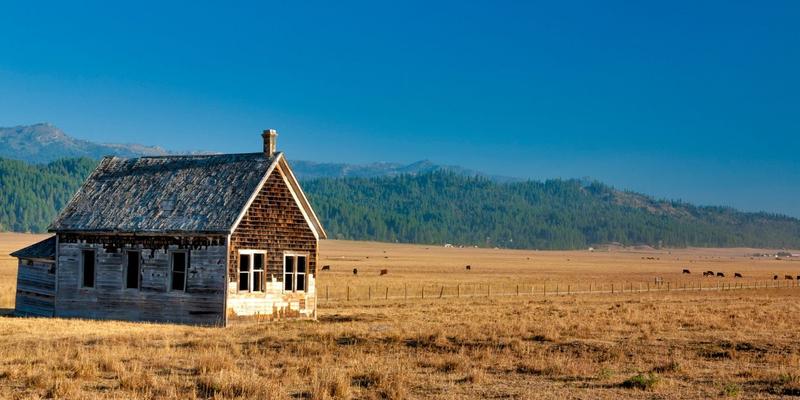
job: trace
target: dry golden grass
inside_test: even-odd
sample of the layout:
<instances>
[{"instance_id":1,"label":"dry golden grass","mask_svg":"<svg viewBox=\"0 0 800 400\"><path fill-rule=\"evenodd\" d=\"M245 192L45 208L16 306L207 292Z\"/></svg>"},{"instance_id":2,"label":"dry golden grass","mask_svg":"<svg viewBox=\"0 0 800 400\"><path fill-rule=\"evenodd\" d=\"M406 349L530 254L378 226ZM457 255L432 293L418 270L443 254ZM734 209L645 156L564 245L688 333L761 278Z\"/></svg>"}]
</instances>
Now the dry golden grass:
<instances>
[{"instance_id":1,"label":"dry golden grass","mask_svg":"<svg viewBox=\"0 0 800 400\"><path fill-rule=\"evenodd\" d=\"M584 291L600 289L610 291L612 283L617 291L624 287L645 290L658 277L672 284L670 288L696 287L708 287L721 284L777 284L771 280L775 274L779 274L782 285L784 275L800 276L800 260L781 260L753 257L754 253L767 252L767 250L744 248L718 249L613 249L606 251L523 251L392 244L369 242L323 241L321 245L320 265L330 265L330 271L320 271L318 279L318 296L324 304L327 295L332 301L346 298L346 287L351 287L351 299L367 299L371 293L373 299L384 298L388 287L390 298L421 297L423 285L428 296L438 297L444 285L445 296L456 296L458 288L465 297L473 294L485 296L485 292L515 294L518 288L523 293L560 290ZM726 278L702 278L702 271L724 272ZM732 279L735 272L743 273L744 279ZM683 268L691 269L692 275L682 275ZM381 269L387 269L389 273L380 277ZM358 275L353 276L352 269L358 268ZM465 265L471 265L471 270L466 272Z\"/></svg>"},{"instance_id":2,"label":"dry golden grass","mask_svg":"<svg viewBox=\"0 0 800 400\"><path fill-rule=\"evenodd\" d=\"M800 394L800 288L788 288L733 291L676 292L443 299L333 302L320 308L319 321L289 321L273 323L244 323L223 329L137 323L0 317L0 397L19 398L294 398L326 399L479 398L718 398L781 398ZM319 284L397 285L456 280L463 282L545 280L578 282L589 279L620 281L632 274L647 280L656 275L680 274L672 270L694 257L693 269L735 270L765 276L799 267L795 262L750 261L743 250L687 250L647 254L662 260L641 260L641 253L533 252L441 248L363 243L325 242L321 260L334 270L319 275ZM14 277L3 263L0 274L3 280ZM390 268L390 275L378 277L378 269ZM357 278L349 272L354 265L361 271ZM474 267L470 274L463 271L464 263Z\"/></svg>"}]
</instances>

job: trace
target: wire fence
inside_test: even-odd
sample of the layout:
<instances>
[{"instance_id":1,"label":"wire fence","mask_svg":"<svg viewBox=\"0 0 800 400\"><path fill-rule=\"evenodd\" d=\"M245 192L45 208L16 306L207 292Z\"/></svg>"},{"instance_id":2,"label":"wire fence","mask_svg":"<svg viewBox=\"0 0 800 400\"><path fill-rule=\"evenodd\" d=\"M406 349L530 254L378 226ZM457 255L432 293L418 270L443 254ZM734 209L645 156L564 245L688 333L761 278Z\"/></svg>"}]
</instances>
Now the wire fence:
<instances>
[{"instance_id":1,"label":"wire fence","mask_svg":"<svg viewBox=\"0 0 800 400\"><path fill-rule=\"evenodd\" d=\"M509 284L471 283L441 284L405 284L401 286L395 285L322 285L317 287L317 299L319 304L331 304L344 302L402 300L408 301L434 299L507 297L516 296L539 297L603 294L635 294L659 292L693 292L780 288L800 288L800 280L736 280L731 282L704 280L679 281L633 282L587 282L573 283L553 282Z\"/></svg>"}]
</instances>

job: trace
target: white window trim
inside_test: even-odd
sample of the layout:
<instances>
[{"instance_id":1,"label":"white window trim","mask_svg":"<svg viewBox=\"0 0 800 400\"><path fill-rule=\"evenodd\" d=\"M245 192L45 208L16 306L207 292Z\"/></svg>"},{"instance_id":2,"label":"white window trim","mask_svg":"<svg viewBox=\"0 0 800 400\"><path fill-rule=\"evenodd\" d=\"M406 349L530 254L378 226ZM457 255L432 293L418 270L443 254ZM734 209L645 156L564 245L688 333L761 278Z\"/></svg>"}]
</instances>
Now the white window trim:
<instances>
[{"instance_id":1,"label":"white window trim","mask_svg":"<svg viewBox=\"0 0 800 400\"><path fill-rule=\"evenodd\" d=\"M282 273L282 286L283 292L305 292L308 286L308 282L309 270L310 269L309 262L310 258L308 252L283 252ZM305 287L301 290L297 290L297 285L296 278L298 274L297 269L298 264L296 260L297 256L301 256L306 258L306 271L302 273L305 277L304 284L305 282ZM286 268L286 261L287 257L295 257L294 267L292 274L292 286L293 290L287 291L285 287L286 275L287 275Z\"/></svg>"},{"instance_id":2,"label":"white window trim","mask_svg":"<svg viewBox=\"0 0 800 400\"><path fill-rule=\"evenodd\" d=\"M172 250L170 251L168 275L168 283L167 292L175 292L182 293L186 291L188 280L190 261L190 251L187 249L182 249L178 250ZM174 271L173 262L173 258L175 253L185 253L185 258L184 279L183 290L172 289L173 277Z\"/></svg>"},{"instance_id":3,"label":"white window trim","mask_svg":"<svg viewBox=\"0 0 800 400\"><path fill-rule=\"evenodd\" d=\"M142 266L143 262L142 251L139 249L135 249L125 249L125 255L123 273L123 290L136 291L141 291L142 275ZM133 252L138 253L139 257L139 272L137 278L138 280L136 288L128 288L128 278L129 258L128 254ZM170 267L171 269L171 262Z\"/></svg>"},{"instance_id":4,"label":"white window trim","mask_svg":"<svg viewBox=\"0 0 800 400\"><path fill-rule=\"evenodd\" d=\"M267 266L267 252L264 250L243 249L238 251L239 257L237 261L237 293L262 293L266 291L262 285L262 290L258 291L253 291L254 275L254 254L263 254L264 265L262 265L262 277L266 274ZM239 282L242 273L240 264L242 255L249 255L251 259L250 259L248 275L248 289L244 290L240 289Z\"/></svg>"},{"instance_id":5,"label":"white window trim","mask_svg":"<svg viewBox=\"0 0 800 400\"><path fill-rule=\"evenodd\" d=\"M80 249L79 262L78 287L82 290L94 290L97 285L97 271L98 267L97 258L97 250L94 248L85 247ZM84 259L83 255L85 251L91 251L93 255L94 260L93 279L93 286L89 287L84 285Z\"/></svg>"}]
</instances>

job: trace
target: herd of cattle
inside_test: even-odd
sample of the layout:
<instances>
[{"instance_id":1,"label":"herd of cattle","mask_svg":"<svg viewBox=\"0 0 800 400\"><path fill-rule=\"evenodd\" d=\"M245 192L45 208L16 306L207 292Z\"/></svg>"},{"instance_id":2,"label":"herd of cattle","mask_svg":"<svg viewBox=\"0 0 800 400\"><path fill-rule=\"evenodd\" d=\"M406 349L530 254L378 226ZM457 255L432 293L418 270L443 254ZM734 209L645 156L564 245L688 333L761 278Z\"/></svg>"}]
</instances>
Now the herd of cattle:
<instances>
[{"instance_id":1,"label":"herd of cattle","mask_svg":"<svg viewBox=\"0 0 800 400\"><path fill-rule=\"evenodd\" d=\"M329 271L331 270L331 266L329 265L326 265L322 266L321 271ZM379 274L380 276L387 275L388 273L388 269L381 269ZM358 275L358 269L354 267L352 271L353 275ZM471 265L466 265L465 269L467 270L471 270Z\"/></svg>"},{"instance_id":2,"label":"herd of cattle","mask_svg":"<svg viewBox=\"0 0 800 400\"><path fill-rule=\"evenodd\" d=\"M324 265L321 269L321 271L330 271L331 268L330 265ZM381 276L389 274L388 273L388 269L382 269L381 268L380 273ZM352 272L353 274L354 275L358 275L358 270L357 268L353 268Z\"/></svg>"},{"instance_id":3,"label":"herd of cattle","mask_svg":"<svg viewBox=\"0 0 800 400\"><path fill-rule=\"evenodd\" d=\"M703 277L725 277L725 274L723 272L705 271L703 273ZM379 274L382 276L388 274L388 269L381 269ZM784 280L794 280L795 278L791 275L784 275ZM738 272L734 272L734 278L743 278L742 274ZM324 265L321 270L324 271L330 271L330 265ZM691 274L691 271L688 269L683 269L682 274ZM353 267L352 273L354 275L358 275L358 269ZM471 265L466 265L465 268L467 271L471 270ZM774 275L773 277L774 281L779 279L779 275ZM800 282L800 274L796 278Z\"/></svg>"},{"instance_id":4,"label":"herd of cattle","mask_svg":"<svg viewBox=\"0 0 800 400\"><path fill-rule=\"evenodd\" d=\"M702 273L704 277L725 277L725 274L722 272L706 271ZM784 275L784 280L792 280L796 279L791 275ZM742 274L738 272L734 272L734 278L743 278ZM688 269L683 269L682 274L691 274L691 271ZM774 275L772 280L779 280L779 275ZM798 280L800 280L800 274L796 278Z\"/></svg>"}]
</instances>

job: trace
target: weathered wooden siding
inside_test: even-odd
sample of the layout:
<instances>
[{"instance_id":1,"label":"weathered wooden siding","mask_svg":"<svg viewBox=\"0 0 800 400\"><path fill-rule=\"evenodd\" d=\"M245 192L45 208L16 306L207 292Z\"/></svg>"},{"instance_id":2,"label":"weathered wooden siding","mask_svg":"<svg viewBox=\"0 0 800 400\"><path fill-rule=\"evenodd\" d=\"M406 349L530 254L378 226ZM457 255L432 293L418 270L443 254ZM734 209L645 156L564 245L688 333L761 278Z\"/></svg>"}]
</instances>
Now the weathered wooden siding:
<instances>
[{"instance_id":1,"label":"weathered wooden siding","mask_svg":"<svg viewBox=\"0 0 800 400\"><path fill-rule=\"evenodd\" d=\"M17 315L33 316L52 317L54 313L55 276L55 261L19 259L19 264L17 280L16 300L15 311Z\"/></svg>"},{"instance_id":2,"label":"weathered wooden siding","mask_svg":"<svg viewBox=\"0 0 800 400\"><path fill-rule=\"evenodd\" d=\"M229 280L227 305L229 318L262 315L274 318L285 317L316 317L316 295L315 284L318 242L285 182L280 168L275 169L246 212L238 226L231 236L229 254ZM266 266L263 280L265 289L264 293L239 293L238 288L239 250L266 250ZM307 292L292 292L283 291L283 257L285 252L308 254Z\"/></svg>"},{"instance_id":3,"label":"weathered wooden siding","mask_svg":"<svg viewBox=\"0 0 800 400\"><path fill-rule=\"evenodd\" d=\"M218 325L224 322L224 305L226 254L225 238L219 237L182 238L158 237L93 236L63 235L59 236L57 287L55 315L59 317L69 317L186 323L204 325ZM176 250L189 250L189 260L185 291L170 291L168 286L170 275L170 253ZM141 250L141 289L126 289L124 275L125 249ZM81 250L93 248L96 252L96 276L94 288L79 288Z\"/></svg>"}]
</instances>

